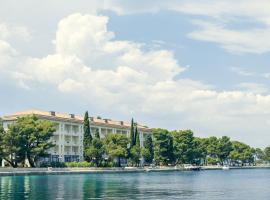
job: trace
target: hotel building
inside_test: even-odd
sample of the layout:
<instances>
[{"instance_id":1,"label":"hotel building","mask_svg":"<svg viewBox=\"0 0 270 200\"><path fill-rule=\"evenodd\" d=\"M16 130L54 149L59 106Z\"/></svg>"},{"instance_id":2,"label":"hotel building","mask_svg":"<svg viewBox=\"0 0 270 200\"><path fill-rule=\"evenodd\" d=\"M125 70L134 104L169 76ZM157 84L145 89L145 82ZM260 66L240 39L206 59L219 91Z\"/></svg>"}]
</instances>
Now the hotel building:
<instances>
[{"instance_id":1,"label":"hotel building","mask_svg":"<svg viewBox=\"0 0 270 200\"><path fill-rule=\"evenodd\" d=\"M20 112L9 115L2 117L2 120L4 128L7 129L9 124L14 123L17 118L29 115L33 115L39 118L39 119L48 120L56 124L56 131L51 139L55 146L48 151L50 155L47 161L65 162L78 161L83 161L83 117L72 114L65 114L59 113L52 111L47 112L38 110L30 110L28 111ZM117 121L109 119L102 119L99 117L90 117L90 122L91 132L92 136L98 128L101 138L104 138L106 134L110 133L117 134L123 134L129 137L130 131L130 123L122 121ZM138 128L140 139L141 146L143 146L146 134L151 134L151 129L145 126L138 124Z\"/></svg>"}]
</instances>

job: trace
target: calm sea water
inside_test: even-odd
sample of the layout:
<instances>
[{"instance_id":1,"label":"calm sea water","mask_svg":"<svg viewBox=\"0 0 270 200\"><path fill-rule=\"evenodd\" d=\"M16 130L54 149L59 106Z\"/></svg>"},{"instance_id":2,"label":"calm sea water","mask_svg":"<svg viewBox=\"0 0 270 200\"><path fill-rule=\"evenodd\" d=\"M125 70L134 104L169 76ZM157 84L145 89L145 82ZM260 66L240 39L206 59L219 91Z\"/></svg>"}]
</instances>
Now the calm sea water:
<instances>
[{"instance_id":1,"label":"calm sea water","mask_svg":"<svg viewBox=\"0 0 270 200\"><path fill-rule=\"evenodd\" d=\"M50 199L182 199L195 200L200 199L211 200L270 200L270 170L265 169L253 170L239 170L217 171L183 172L159 172L139 173L97 174L73 175L28 176L0 177L0 199L37 199L41 200Z\"/></svg>"}]
</instances>

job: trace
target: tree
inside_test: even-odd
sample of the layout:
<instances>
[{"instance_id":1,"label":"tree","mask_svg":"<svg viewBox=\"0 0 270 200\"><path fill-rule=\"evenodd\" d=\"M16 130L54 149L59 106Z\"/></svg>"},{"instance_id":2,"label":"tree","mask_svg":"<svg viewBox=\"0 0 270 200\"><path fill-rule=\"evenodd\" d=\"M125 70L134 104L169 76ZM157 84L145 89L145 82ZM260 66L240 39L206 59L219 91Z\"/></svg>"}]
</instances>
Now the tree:
<instances>
[{"instance_id":1,"label":"tree","mask_svg":"<svg viewBox=\"0 0 270 200\"><path fill-rule=\"evenodd\" d=\"M2 145L3 141L3 137L5 133L5 131L1 122L0 120L0 163L1 165L4 154L3 149L3 143Z\"/></svg>"},{"instance_id":2,"label":"tree","mask_svg":"<svg viewBox=\"0 0 270 200\"><path fill-rule=\"evenodd\" d=\"M233 150L232 145L232 144L229 137L225 136L222 137L222 138L218 140L217 151L217 155L222 165L225 163L223 162L227 160L229 156L231 151Z\"/></svg>"},{"instance_id":3,"label":"tree","mask_svg":"<svg viewBox=\"0 0 270 200\"><path fill-rule=\"evenodd\" d=\"M257 160L264 160L265 158L265 154L263 150L259 148L256 148L255 151L255 156Z\"/></svg>"},{"instance_id":4,"label":"tree","mask_svg":"<svg viewBox=\"0 0 270 200\"><path fill-rule=\"evenodd\" d=\"M269 146L265 148L264 150L265 160L269 162L270 162L270 146Z\"/></svg>"},{"instance_id":5,"label":"tree","mask_svg":"<svg viewBox=\"0 0 270 200\"><path fill-rule=\"evenodd\" d=\"M173 140L174 154L176 161L177 164L191 164L195 163L196 155L196 144L194 140L193 133L191 130L183 130L178 131L174 131L172 132Z\"/></svg>"},{"instance_id":6,"label":"tree","mask_svg":"<svg viewBox=\"0 0 270 200\"><path fill-rule=\"evenodd\" d=\"M141 155L140 139L138 129L136 124L135 127L135 145L131 147L130 152L130 157L132 161L133 162L134 162L136 166L138 166L140 161Z\"/></svg>"},{"instance_id":7,"label":"tree","mask_svg":"<svg viewBox=\"0 0 270 200\"><path fill-rule=\"evenodd\" d=\"M168 148L168 153L169 151L168 156L168 164L173 164L175 160L174 153L173 148L174 150L173 145L173 138L170 132L168 138L169 139Z\"/></svg>"},{"instance_id":8,"label":"tree","mask_svg":"<svg viewBox=\"0 0 270 200\"><path fill-rule=\"evenodd\" d=\"M114 134L110 133L105 136L105 146L106 154L108 155L109 159L113 161L115 159L117 159L118 166L120 167L121 165L121 158L126 158L128 153L127 146L129 142L128 138L124 135L120 134Z\"/></svg>"},{"instance_id":9,"label":"tree","mask_svg":"<svg viewBox=\"0 0 270 200\"><path fill-rule=\"evenodd\" d=\"M89 161L95 160L94 161L97 167L99 167L101 163L103 156L105 152L105 150L103 142L100 138L99 129L96 129L94 137L91 141L91 144L86 147L85 150L85 158Z\"/></svg>"},{"instance_id":10,"label":"tree","mask_svg":"<svg viewBox=\"0 0 270 200\"><path fill-rule=\"evenodd\" d=\"M105 152L105 148L104 147L103 142L100 138L99 130L97 129L96 129L95 134L95 136L92 140L92 141L91 145L86 148L85 157L93 159L97 167L99 167L102 160L102 158Z\"/></svg>"},{"instance_id":11,"label":"tree","mask_svg":"<svg viewBox=\"0 0 270 200\"><path fill-rule=\"evenodd\" d=\"M168 130L162 129L153 129L152 131L154 139L154 159L156 163L156 164L161 165L168 165L168 164L173 162L173 154L172 147L173 149L172 141L172 137Z\"/></svg>"},{"instance_id":12,"label":"tree","mask_svg":"<svg viewBox=\"0 0 270 200\"><path fill-rule=\"evenodd\" d=\"M234 141L232 142L232 146L233 150L230 153L229 157L233 163L244 165L246 163L248 163L249 164L254 162L253 152L251 147L246 144L243 143L238 141Z\"/></svg>"},{"instance_id":13,"label":"tree","mask_svg":"<svg viewBox=\"0 0 270 200\"><path fill-rule=\"evenodd\" d=\"M197 137L193 139L195 140L194 141L196 148L194 151L196 160L196 164L200 164L207 165L207 150L208 142L208 138L201 138Z\"/></svg>"},{"instance_id":14,"label":"tree","mask_svg":"<svg viewBox=\"0 0 270 200\"><path fill-rule=\"evenodd\" d=\"M133 145L134 147L135 143L135 135L134 126L134 122L133 117L131 121L130 136L130 147L131 149Z\"/></svg>"},{"instance_id":15,"label":"tree","mask_svg":"<svg viewBox=\"0 0 270 200\"><path fill-rule=\"evenodd\" d=\"M130 150L130 157L132 161L132 164L135 164L135 166L138 166L140 161L141 155L141 149L138 145L134 145Z\"/></svg>"},{"instance_id":16,"label":"tree","mask_svg":"<svg viewBox=\"0 0 270 200\"><path fill-rule=\"evenodd\" d=\"M135 141L134 145L136 145L140 147L140 139L139 135L140 137L138 130L137 124L136 123L135 130Z\"/></svg>"},{"instance_id":17,"label":"tree","mask_svg":"<svg viewBox=\"0 0 270 200\"><path fill-rule=\"evenodd\" d=\"M3 158L12 166L17 168L18 163L23 161L26 157L31 167L36 167L36 163L40 157L44 157L48 155L47 150L54 146L50 140L50 139L55 131L55 125L51 122L45 120L41 120L36 117L32 115L33 116L29 116L18 118L16 122L8 126L8 131L4 134L2 143L4 150L5 157Z\"/></svg>"},{"instance_id":18,"label":"tree","mask_svg":"<svg viewBox=\"0 0 270 200\"><path fill-rule=\"evenodd\" d=\"M154 156L154 151L153 142L151 134L147 134L145 139L144 146L142 149L142 155L144 159L145 162L149 164L152 163Z\"/></svg>"},{"instance_id":19,"label":"tree","mask_svg":"<svg viewBox=\"0 0 270 200\"><path fill-rule=\"evenodd\" d=\"M24 155L20 146L19 140L19 136L18 131L11 131L9 130L5 131L1 125L0 131L1 133L1 148L0 146L1 155L2 159L3 159L7 162L14 168L16 168L17 167L19 162L25 159L25 155Z\"/></svg>"},{"instance_id":20,"label":"tree","mask_svg":"<svg viewBox=\"0 0 270 200\"><path fill-rule=\"evenodd\" d=\"M86 152L86 156L92 158L94 161L97 167L99 167L101 163L103 155L104 155L105 151L105 149L103 143L101 139L97 137L96 137L94 138L93 138L91 146L88 148L87 148Z\"/></svg>"},{"instance_id":21,"label":"tree","mask_svg":"<svg viewBox=\"0 0 270 200\"><path fill-rule=\"evenodd\" d=\"M211 138L210 136L207 140L207 155L210 157L214 158L218 158L218 138L213 136Z\"/></svg>"},{"instance_id":22,"label":"tree","mask_svg":"<svg viewBox=\"0 0 270 200\"><path fill-rule=\"evenodd\" d=\"M83 146L84 144L84 157L86 161L90 162L91 160L92 159L87 156L86 157L86 152L88 148L90 148L92 141L92 137L90 127L90 125L88 111L86 111L84 117L84 121L83 125L84 135Z\"/></svg>"},{"instance_id":23,"label":"tree","mask_svg":"<svg viewBox=\"0 0 270 200\"><path fill-rule=\"evenodd\" d=\"M28 118L26 118L24 123L24 120L18 121L18 126L24 127L22 126L25 122L25 126L29 126L29 124L33 125L35 131L29 134L27 131L33 129L28 127L20 134L24 135L25 147L26 155L31 167L35 167L37 162L40 157L44 157L48 156L47 150L55 146L50 140L56 130L55 125L55 124L49 121L44 120L40 120L34 116Z\"/></svg>"}]
</instances>

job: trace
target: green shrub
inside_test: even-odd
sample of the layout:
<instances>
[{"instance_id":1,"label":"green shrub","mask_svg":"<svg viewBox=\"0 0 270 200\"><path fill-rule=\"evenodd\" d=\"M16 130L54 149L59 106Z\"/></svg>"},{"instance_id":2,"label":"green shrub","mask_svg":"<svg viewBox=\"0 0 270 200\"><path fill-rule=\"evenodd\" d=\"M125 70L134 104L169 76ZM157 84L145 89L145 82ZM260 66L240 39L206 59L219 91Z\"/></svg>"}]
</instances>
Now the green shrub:
<instances>
[{"instance_id":1,"label":"green shrub","mask_svg":"<svg viewBox=\"0 0 270 200\"><path fill-rule=\"evenodd\" d=\"M218 161L218 159L217 158L209 157L207 159L207 163L213 165L217 165Z\"/></svg>"},{"instance_id":2,"label":"green shrub","mask_svg":"<svg viewBox=\"0 0 270 200\"><path fill-rule=\"evenodd\" d=\"M90 167L96 167L96 164L93 162L91 162L89 163Z\"/></svg>"},{"instance_id":3,"label":"green shrub","mask_svg":"<svg viewBox=\"0 0 270 200\"><path fill-rule=\"evenodd\" d=\"M41 163L40 166L41 168L50 167L51 167L51 163Z\"/></svg>"},{"instance_id":4,"label":"green shrub","mask_svg":"<svg viewBox=\"0 0 270 200\"><path fill-rule=\"evenodd\" d=\"M49 167L62 168L66 167L65 163L61 162L43 162L45 163L41 163L40 166L41 167Z\"/></svg>"},{"instance_id":5,"label":"green shrub","mask_svg":"<svg viewBox=\"0 0 270 200\"><path fill-rule=\"evenodd\" d=\"M66 162L65 164L66 166L71 168L74 167L90 167L90 163L86 162L88 161L85 161L81 162Z\"/></svg>"},{"instance_id":6,"label":"green shrub","mask_svg":"<svg viewBox=\"0 0 270 200\"><path fill-rule=\"evenodd\" d=\"M53 167L62 168L66 167L65 163L61 162L51 162L50 164L51 166L49 167Z\"/></svg>"},{"instance_id":7,"label":"green shrub","mask_svg":"<svg viewBox=\"0 0 270 200\"><path fill-rule=\"evenodd\" d=\"M103 161L102 161L100 165L100 167L114 167L114 163L113 162Z\"/></svg>"},{"instance_id":8,"label":"green shrub","mask_svg":"<svg viewBox=\"0 0 270 200\"><path fill-rule=\"evenodd\" d=\"M82 161L84 162L79 162L78 168L79 167L90 167L90 163L86 162L88 161Z\"/></svg>"}]
</instances>

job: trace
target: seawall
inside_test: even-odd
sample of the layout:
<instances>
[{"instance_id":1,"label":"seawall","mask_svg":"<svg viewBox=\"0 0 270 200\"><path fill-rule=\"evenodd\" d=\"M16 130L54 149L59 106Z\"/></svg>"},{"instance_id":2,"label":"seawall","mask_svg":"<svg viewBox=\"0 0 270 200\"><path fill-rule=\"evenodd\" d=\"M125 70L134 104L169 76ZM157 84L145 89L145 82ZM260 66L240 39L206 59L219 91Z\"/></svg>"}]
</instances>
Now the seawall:
<instances>
[{"instance_id":1,"label":"seawall","mask_svg":"<svg viewBox=\"0 0 270 200\"><path fill-rule=\"evenodd\" d=\"M192 169L188 169L181 167L168 167L146 168L129 167L121 168L116 168L118 167L112 168L78 168L74 167L76 168L0 168L0 176L16 176L37 175L53 175L74 174L78 174L99 173L128 173L149 172L174 171L189 171ZM270 169L270 166L245 166L241 167L230 167L231 170L238 169ZM222 166L203 166L198 169L202 170L222 170Z\"/></svg>"}]
</instances>

